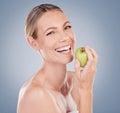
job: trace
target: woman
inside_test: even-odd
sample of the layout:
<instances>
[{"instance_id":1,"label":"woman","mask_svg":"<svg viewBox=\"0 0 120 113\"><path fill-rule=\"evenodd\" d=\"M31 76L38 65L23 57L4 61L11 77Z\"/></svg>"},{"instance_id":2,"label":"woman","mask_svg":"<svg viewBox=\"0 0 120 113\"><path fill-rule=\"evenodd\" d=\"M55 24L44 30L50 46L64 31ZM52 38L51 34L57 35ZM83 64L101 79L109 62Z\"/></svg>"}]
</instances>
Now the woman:
<instances>
[{"instance_id":1,"label":"woman","mask_svg":"<svg viewBox=\"0 0 120 113\"><path fill-rule=\"evenodd\" d=\"M79 113L92 113L92 109L93 83L96 70L97 56L97 55L94 50L90 47L86 46L85 49L88 55L88 61L86 66L81 70L79 61L77 60L76 59L75 66L75 71L73 72L68 72L66 69L66 64L67 64L73 60L74 53L75 39L74 32L73 32L71 24L66 16L62 10L57 6L50 4L42 4L38 6L32 9L32 10L29 14L26 21L26 28L25 26L27 41L31 47L35 49L42 56L43 62L41 69L31 78L24 84L20 91L18 103L17 113Z\"/></svg>"}]
</instances>

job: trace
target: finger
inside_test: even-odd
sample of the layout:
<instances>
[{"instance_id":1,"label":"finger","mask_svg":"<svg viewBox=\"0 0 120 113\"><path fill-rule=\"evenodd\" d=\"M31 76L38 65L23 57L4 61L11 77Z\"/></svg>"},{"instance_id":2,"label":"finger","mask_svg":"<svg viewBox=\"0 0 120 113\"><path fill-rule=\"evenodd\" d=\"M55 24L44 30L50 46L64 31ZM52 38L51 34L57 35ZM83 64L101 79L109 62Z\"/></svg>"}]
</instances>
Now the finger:
<instances>
[{"instance_id":1,"label":"finger","mask_svg":"<svg viewBox=\"0 0 120 113\"><path fill-rule=\"evenodd\" d=\"M94 56L95 58L94 53L95 51L89 46L86 46L86 47L91 53L94 59Z\"/></svg>"},{"instance_id":2,"label":"finger","mask_svg":"<svg viewBox=\"0 0 120 113\"><path fill-rule=\"evenodd\" d=\"M90 49L87 45L85 48L85 49L88 56L88 60L86 65L85 68L87 68L91 66L93 62L93 58L94 59L92 54L91 53Z\"/></svg>"},{"instance_id":3,"label":"finger","mask_svg":"<svg viewBox=\"0 0 120 113\"><path fill-rule=\"evenodd\" d=\"M91 59L91 64L87 64L89 65L85 67L88 69L89 67L89 69L95 73L96 73L96 70L97 58L98 57L96 52L95 51L95 50L90 47L87 47L92 54L91 54L93 59ZM89 58L89 60L90 60L90 59Z\"/></svg>"},{"instance_id":4,"label":"finger","mask_svg":"<svg viewBox=\"0 0 120 113\"><path fill-rule=\"evenodd\" d=\"M90 48L91 51L94 57L95 64L96 64L98 60L98 56L94 49L92 48Z\"/></svg>"},{"instance_id":5,"label":"finger","mask_svg":"<svg viewBox=\"0 0 120 113\"><path fill-rule=\"evenodd\" d=\"M80 76L80 63L76 58L75 63L75 72L77 76Z\"/></svg>"}]
</instances>

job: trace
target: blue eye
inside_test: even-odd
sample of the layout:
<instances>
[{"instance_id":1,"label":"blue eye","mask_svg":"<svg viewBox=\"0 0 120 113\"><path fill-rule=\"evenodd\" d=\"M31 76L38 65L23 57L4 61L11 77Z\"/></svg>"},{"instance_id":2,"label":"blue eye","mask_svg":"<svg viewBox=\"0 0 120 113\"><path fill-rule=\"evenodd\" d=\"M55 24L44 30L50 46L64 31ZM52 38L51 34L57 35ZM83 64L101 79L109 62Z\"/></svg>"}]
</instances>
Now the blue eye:
<instances>
[{"instance_id":1,"label":"blue eye","mask_svg":"<svg viewBox=\"0 0 120 113\"><path fill-rule=\"evenodd\" d=\"M46 36L56 33L53 31L52 31L48 33L47 32Z\"/></svg>"},{"instance_id":2,"label":"blue eye","mask_svg":"<svg viewBox=\"0 0 120 113\"><path fill-rule=\"evenodd\" d=\"M66 30L72 28L72 26L68 25L67 27L66 25L64 29Z\"/></svg>"}]
</instances>

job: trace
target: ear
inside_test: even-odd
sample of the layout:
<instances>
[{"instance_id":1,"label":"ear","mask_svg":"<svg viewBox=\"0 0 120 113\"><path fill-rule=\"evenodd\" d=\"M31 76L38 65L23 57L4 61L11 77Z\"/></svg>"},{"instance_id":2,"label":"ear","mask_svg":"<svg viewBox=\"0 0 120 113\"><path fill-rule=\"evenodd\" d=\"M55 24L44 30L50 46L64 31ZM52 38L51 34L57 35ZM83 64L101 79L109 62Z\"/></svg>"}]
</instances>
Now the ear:
<instances>
[{"instance_id":1,"label":"ear","mask_svg":"<svg viewBox=\"0 0 120 113\"><path fill-rule=\"evenodd\" d=\"M28 38L27 36L27 41L30 46L37 51L39 50L39 46L37 40L30 36Z\"/></svg>"}]
</instances>

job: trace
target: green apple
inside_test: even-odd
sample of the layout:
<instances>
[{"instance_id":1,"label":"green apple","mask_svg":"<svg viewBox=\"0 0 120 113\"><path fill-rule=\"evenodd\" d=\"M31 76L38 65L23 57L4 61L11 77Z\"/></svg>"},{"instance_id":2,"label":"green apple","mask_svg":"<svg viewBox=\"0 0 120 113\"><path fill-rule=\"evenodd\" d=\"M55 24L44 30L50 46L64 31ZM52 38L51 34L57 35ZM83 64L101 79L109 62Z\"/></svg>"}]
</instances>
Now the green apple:
<instances>
[{"instance_id":1,"label":"green apple","mask_svg":"<svg viewBox=\"0 0 120 113\"><path fill-rule=\"evenodd\" d=\"M88 56L86 52L84 47L79 47L81 48L77 48L75 52L75 56L77 60L78 59L80 63L80 67L84 67L87 63L88 59Z\"/></svg>"}]
</instances>

